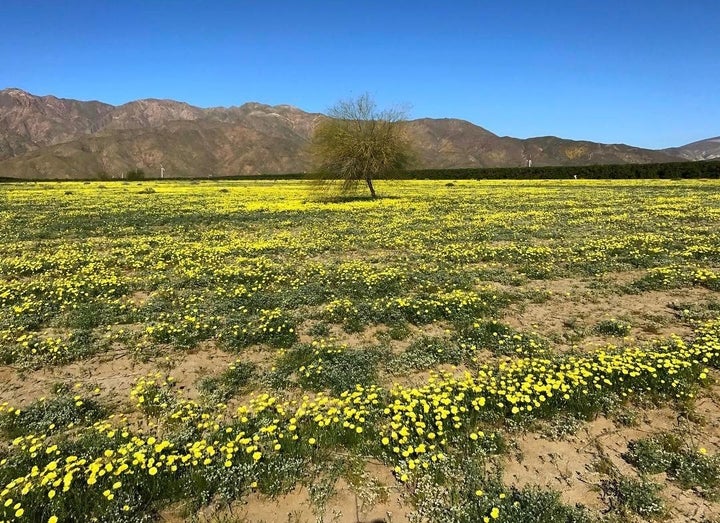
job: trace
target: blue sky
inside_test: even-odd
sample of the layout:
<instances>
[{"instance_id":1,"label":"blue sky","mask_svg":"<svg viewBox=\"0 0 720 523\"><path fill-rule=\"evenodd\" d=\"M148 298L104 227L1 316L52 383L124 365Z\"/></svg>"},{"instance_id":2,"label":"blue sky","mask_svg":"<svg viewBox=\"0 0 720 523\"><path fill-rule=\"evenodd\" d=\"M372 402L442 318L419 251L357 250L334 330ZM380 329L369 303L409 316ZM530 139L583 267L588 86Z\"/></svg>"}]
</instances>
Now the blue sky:
<instances>
[{"instance_id":1,"label":"blue sky","mask_svg":"<svg viewBox=\"0 0 720 523\"><path fill-rule=\"evenodd\" d=\"M409 105L411 117L454 117L466 119L498 134L523 137L548 135L657 148L679 145L720 134L720 0L483 1L238 1L126 0L64 1L3 0L0 18L0 87L18 87L34 93L119 104L139 98L172 98L203 107L237 105L250 101L293 104L305 110L322 112L339 100L369 91L380 105Z\"/></svg>"}]
</instances>

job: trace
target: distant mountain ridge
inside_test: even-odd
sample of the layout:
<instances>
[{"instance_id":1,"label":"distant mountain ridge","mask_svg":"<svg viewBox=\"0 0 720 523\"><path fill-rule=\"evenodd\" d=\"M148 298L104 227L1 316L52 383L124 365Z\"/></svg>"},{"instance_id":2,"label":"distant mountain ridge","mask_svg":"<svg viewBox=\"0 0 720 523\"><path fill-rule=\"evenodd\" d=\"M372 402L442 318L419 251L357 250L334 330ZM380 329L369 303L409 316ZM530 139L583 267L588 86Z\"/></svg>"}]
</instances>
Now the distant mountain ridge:
<instances>
[{"instance_id":1,"label":"distant mountain ridge","mask_svg":"<svg viewBox=\"0 0 720 523\"><path fill-rule=\"evenodd\" d=\"M79 101L47 96L36 96L16 88L0 90L0 176L29 179L97 177L100 172L116 178L130 169L142 168L151 176L158 176L161 164L169 177L245 175L303 172L312 169L307 147L315 123L323 114L306 112L288 105L273 106L252 102L235 107L200 108L172 100L144 99L116 106L96 101ZM416 168L513 167L532 165L573 165L683 161L693 154L690 149L680 148L657 151L622 145L612 145L550 137L523 139L500 136L464 120L423 118L407 122L408 131L416 149ZM696 154L714 154L714 138Z\"/></svg>"},{"instance_id":2,"label":"distant mountain ridge","mask_svg":"<svg viewBox=\"0 0 720 523\"><path fill-rule=\"evenodd\" d=\"M664 149L663 151L674 156L679 156L687 160L693 161L710 160L720 159L720 136L711 138L694 142L680 147Z\"/></svg>"}]
</instances>

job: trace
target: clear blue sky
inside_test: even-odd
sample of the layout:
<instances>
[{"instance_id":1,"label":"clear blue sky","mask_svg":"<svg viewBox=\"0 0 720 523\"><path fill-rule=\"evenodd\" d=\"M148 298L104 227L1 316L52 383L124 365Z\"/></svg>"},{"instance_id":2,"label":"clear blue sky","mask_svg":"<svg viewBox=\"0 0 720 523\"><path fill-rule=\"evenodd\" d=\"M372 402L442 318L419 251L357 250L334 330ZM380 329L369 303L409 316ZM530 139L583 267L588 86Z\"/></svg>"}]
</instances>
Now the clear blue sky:
<instances>
[{"instance_id":1,"label":"clear blue sky","mask_svg":"<svg viewBox=\"0 0 720 523\"><path fill-rule=\"evenodd\" d=\"M40 94L119 104L139 98L172 98L203 107L237 105L250 101L293 104L305 110L323 112L337 100L368 91L381 105L408 104L411 117L455 117L469 120L501 135L524 137L548 135L660 148L720 135L720 0L473 1L281 1L59 0L2 0L0 15L0 88L17 87Z\"/></svg>"}]
</instances>

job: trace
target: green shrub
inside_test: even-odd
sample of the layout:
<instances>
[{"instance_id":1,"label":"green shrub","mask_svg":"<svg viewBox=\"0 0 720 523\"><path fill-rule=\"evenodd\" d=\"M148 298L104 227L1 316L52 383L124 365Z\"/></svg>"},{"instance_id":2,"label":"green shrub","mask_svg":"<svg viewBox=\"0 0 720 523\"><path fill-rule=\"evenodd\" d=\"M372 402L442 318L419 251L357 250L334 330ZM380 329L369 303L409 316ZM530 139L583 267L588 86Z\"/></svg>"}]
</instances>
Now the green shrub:
<instances>
[{"instance_id":1,"label":"green shrub","mask_svg":"<svg viewBox=\"0 0 720 523\"><path fill-rule=\"evenodd\" d=\"M670 434L662 434L656 436L630 442L628 446L628 451L622 455L623 459L635 466L643 473L655 474L668 470L671 466L674 458L681 449L682 444L677 436Z\"/></svg>"},{"instance_id":2,"label":"green shrub","mask_svg":"<svg viewBox=\"0 0 720 523\"><path fill-rule=\"evenodd\" d=\"M145 173L143 169L137 168L136 169L130 170L125 173L125 179L130 181L145 180Z\"/></svg>"},{"instance_id":3,"label":"green shrub","mask_svg":"<svg viewBox=\"0 0 720 523\"><path fill-rule=\"evenodd\" d=\"M230 398L238 394L247 386L254 375L256 368L254 364L237 360L227 368L228 369L218 376L209 376L202 379L199 384L199 390L217 402L225 402Z\"/></svg>"},{"instance_id":4,"label":"green shrub","mask_svg":"<svg viewBox=\"0 0 720 523\"><path fill-rule=\"evenodd\" d=\"M621 477L602 481L601 486L604 495L609 502L611 509L625 516L630 512L637 514L645 518L657 518L665 513L664 503L659 494L661 486L643 478L637 479L626 477Z\"/></svg>"},{"instance_id":5,"label":"green shrub","mask_svg":"<svg viewBox=\"0 0 720 523\"><path fill-rule=\"evenodd\" d=\"M460 331L459 340L462 345L471 346L479 350L486 349L498 355L515 355L530 356L545 352L548 347L548 342L535 333L529 334L516 331L510 327L495 320L476 321L471 325L463 327Z\"/></svg>"},{"instance_id":6,"label":"green shrub","mask_svg":"<svg viewBox=\"0 0 720 523\"><path fill-rule=\"evenodd\" d=\"M555 491L546 491L536 487L526 487L520 490L513 488L500 509L500 513L503 517L503 521L512 522L555 523L590 523L594 520L587 510L579 506L568 506L563 504L560 499L560 493Z\"/></svg>"},{"instance_id":7,"label":"green shrub","mask_svg":"<svg viewBox=\"0 0 720 523\"><path fill-rule=\"evenodd\" d=\"M630 332L632 327L630 323L612 318L610 319L602 320L595 325L594 330L597 334L620 337L627 336Z\"/></svg>"},{"instance_id":8,"label":"green shrub","mask_svg":"<svg viewBox=\"0 0 720 523\"><path fill-rule=\"evenodd\" d=\"M93 399L83 398L79 395L71 396L65 392L54 397L36 401L24 410L6 411L0 414L0 429L11 437L22 435L48 433L66 429L73 426L88 424L103 418L106 414L106 409Z\"/></svg>"},{"instance_id":9,"label":"green shrub","mask_svg":"<svg viewBox=\"0 0 720 523\"><path fill-rule=\"evenodd\" d=\"M676 480L683 488L700 488L703 496L712 499L717 499L720 493L720 460L717 455L713 456L709 456L702 450L699 451L687 450L676 456L668 471L668 476L672 479Z\"/></svg>"},{"instance_id":10,"label":"green shrub","mask_svg":"<svg viewBox=\"0 0 720 523\"><path fill-rule=\"evenodd\" d=\"M703 448L698 450L687 444L675 434L665 433L643 439L629 442L627 453L622 454L624 459L635 466L643 473L655 473L666 472L669 479L678 483L684 489L694 488L699 489L704 497L715 500L720 494L720 457L716 455L710 457Z\"/></svg>"},{"instance_id":11,"label":"green shrub","mask_svg":"<svg viewBox=\"0 0 720 523\"><path fill-rule=\"evenodd\" d=\"M463 353L461 347L446 338L442 337L421 336L410 344L406 350L398 355L389 363L389 367L393 370L401 372L406 372L412 370L424 370L443 363L458 364L463 360Z\"/></svg>"},{"instance_id":12,"label":"green shrub","mask_svg":"<svg viewBox=\"0 0 720 523\"><path fill-rule=\"evenodd\" d=\"M378 363L387 353L379 347L352 349L323 342L314 342L310 344L300 344L282 353L276 362L275 369L269 376L270 383L277 388L283 388L294 382L311 390L329 390L336 394L355 389L356 385L366 386L376 383Z\"/></svg>"}]
</instances>

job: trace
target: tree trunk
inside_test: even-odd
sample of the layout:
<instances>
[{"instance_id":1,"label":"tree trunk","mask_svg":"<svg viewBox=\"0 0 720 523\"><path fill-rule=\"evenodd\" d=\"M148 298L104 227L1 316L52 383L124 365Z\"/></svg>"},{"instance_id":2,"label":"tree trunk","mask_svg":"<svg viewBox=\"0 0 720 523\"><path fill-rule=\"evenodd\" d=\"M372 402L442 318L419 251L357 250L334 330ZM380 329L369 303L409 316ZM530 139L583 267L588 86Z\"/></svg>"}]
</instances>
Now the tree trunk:
<instances>
[{"instance_id":1,"label":"tree trunk","mask_svg":"<svg viewBox=\"0 0 720 523\"><path fill-rule=\"evenodd\" d=\"M373 186L372 181L373 180L369 177L366 177L365 179L371 194L371 196L374 200L376 197L376 193Z\"/></svg>"}]
</instances>

